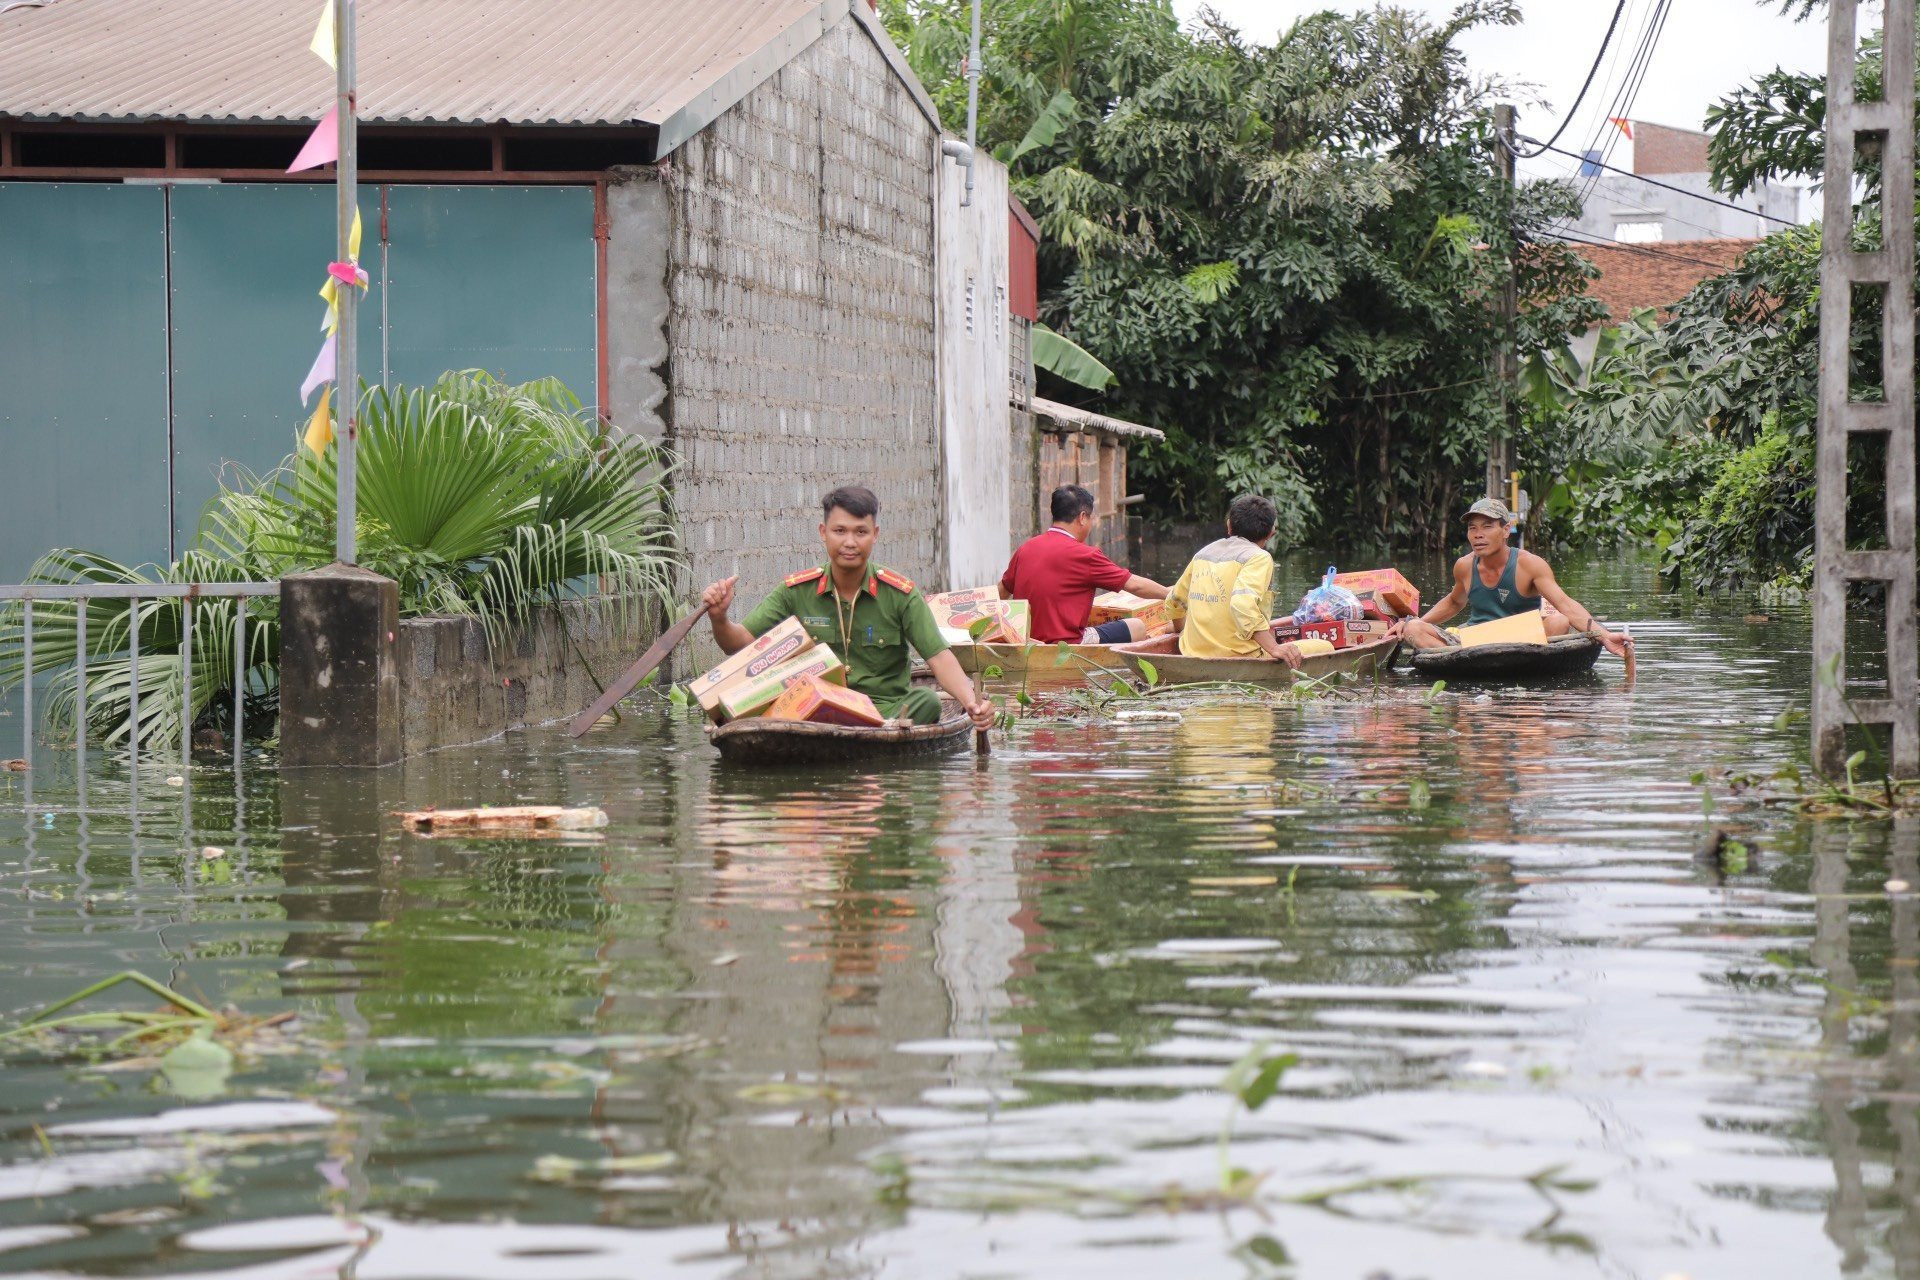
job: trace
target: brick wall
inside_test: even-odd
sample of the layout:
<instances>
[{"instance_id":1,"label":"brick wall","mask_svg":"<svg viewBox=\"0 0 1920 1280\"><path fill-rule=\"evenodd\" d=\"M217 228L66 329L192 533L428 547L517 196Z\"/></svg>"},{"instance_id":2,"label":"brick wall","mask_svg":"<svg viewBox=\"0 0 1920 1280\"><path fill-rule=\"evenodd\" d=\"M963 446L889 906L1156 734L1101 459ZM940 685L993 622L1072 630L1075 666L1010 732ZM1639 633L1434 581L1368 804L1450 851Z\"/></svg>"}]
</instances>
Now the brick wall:
<instances>
[{"instance_id":1,"label":"brick wall","mask_svg":"<svg viewBox=\"0 0 1920 1280\"><path fill-rule=\"evenodd\" d=\"M673 155L667 177L675 202L670 254L670 438L683 458L678 497L695 586L737 570L741 575L742 612L787 573L819 562L817 499L838 483L866 483L883 501L879 560L933 587L941 561L934 319L933 179L938 136L861 24L849 16Z\"/></svg>"},{"instance_id":2,"label":"brick wall","mask_svg":"<svg viewBox=\"0 0 1920 1280\"><path fill-rule=\"evenodd\" d=\"M1634 169L1636 173L1650 175L1706 172L1708 168L1707 150L1709 138L1705 133L1674 128L1636 120L1632 122Z\"/></svg>"}]
</instances>

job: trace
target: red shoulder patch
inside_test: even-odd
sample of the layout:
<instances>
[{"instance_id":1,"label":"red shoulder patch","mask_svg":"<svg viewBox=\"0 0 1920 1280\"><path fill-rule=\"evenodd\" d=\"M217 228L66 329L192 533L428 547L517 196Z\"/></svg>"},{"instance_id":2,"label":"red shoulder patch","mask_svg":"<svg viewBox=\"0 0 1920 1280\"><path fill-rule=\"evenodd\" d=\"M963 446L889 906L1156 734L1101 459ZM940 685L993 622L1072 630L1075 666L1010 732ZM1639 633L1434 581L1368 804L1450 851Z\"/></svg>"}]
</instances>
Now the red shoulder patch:
<instances>
[{"instance_id":1,"label":"red shoulder patch","mask_svg":"<svg viewBox=\"0 0 1920 1280\"><path fill-rule=\"evenodd\" d=\"M889 569L879 569L875 575L879 581L904 593L910 593L916 589L913 581Z\"/></svg>"},{"instance_id":2,"label":"red shoulder patch","mask_svg":"<svg viewBox=\"0 0 1920 1280\"><path fill-rule=\"evenodd\" d=\"M811 569L798 572L788 576L784 580L784 585L788 587L798 586L821 578L824 574L824 570L817 566Z\"/></svg>"}]
</instances>

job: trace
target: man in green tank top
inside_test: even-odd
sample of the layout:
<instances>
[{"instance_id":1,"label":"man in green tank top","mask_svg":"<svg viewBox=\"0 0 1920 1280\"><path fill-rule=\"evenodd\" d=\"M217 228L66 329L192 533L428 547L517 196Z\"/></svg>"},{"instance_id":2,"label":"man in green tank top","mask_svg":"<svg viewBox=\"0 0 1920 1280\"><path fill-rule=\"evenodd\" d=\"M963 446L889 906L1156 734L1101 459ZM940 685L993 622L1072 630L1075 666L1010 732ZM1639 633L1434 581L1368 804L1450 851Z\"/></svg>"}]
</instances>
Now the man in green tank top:
<instances>
[{"instance_id":1,"label":"man in green tank top","mask_svg":"<svg viewBox=\"0 0 1920 1280\"><path fill-rule=\"evenodd\" d=\"M1560 588L1548 563L1539 555L1509 546L1513 518L1503 502L1484 497L1472 504L1466 517L1467 535L1472 551L1454 564L1452 590L1417 619L1406 619L1389 632L1416 648L1450 647L1461 642L1438 626L1468 608L1467 626L1541 609L1543 598L1558 612L1543 619L1549 637L1580 630L1600 642L1611 653L1624 657L1633 647L1632 637L1610 631L1595 620L1591 612Z\"/></svg>"}]
</instances>

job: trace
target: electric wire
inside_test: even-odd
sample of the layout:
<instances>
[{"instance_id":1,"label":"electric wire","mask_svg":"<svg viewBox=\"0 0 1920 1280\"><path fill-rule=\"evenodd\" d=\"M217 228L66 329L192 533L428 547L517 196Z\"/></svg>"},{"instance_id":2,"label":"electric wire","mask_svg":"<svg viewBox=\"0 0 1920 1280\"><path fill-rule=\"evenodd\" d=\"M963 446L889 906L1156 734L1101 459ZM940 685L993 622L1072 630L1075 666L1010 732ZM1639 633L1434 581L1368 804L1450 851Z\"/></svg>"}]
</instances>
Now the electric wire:
<instances>
[{"instance_id":1,"label":"electric wire","mask_svg":"<svg viewBox=\"0 0 1920 1280\"><path fill-rule=\"evenodd\" d=\"M1514 144L1518 139L1503 139L1502 143L1516 158L1532 158L1551 148L1570 126L1597 74L1626 7L1627 0L1618 0L1608 27L1584 82L1559 126L1548 140L1535 151L1529 152L1518 150Z\"/></svg>"},{"instance_id":2,"label":"electric wire","mask_svg":"<svg viewBox=\"0 0 1920 1280\"><path fill-rule=\"evenodd\" d=\"M1660 245L1635 242L1610 241L1577 233L1548 231L1539 233L1544 237L1579 246L1615 249L1655 256L1709 268L1716 274L1723 274L1734 269L1737 264L1717 262L1684 254Z\"/></svg>"},{"instance_id":3,"label":"electric wire","mask_svg":"<svg viewBox=\"0 0 1920 1280\"><path fill-rule=\"evenodd\" d=\"M1806 224L1737 205L1715 197L1692 191L1611 166L1604 166L1610 172L1700 200L1725 207L1785 227L1800 227ZM1659 214L1663 221L1670 221L1706 233L1706 238L1748 238L1731 236L1723 229L1695 222L1663 210L1647 210ZM1592 163L1558 148L1552 148L1555 153L1587 163ZM1562 181L1577 182L1578 177L1562 169Z\"/></svg>"}]
</instances>

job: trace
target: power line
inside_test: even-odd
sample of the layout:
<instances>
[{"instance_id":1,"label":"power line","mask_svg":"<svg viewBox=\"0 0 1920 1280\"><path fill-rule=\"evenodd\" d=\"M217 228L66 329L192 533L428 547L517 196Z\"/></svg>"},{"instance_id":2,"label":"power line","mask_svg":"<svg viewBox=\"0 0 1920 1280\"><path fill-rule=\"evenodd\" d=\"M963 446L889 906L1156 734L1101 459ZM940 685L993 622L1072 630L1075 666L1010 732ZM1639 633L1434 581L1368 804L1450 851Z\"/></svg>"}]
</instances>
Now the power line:
<instances>
[{"instance_id":1,"label":"power line","mask_svg":"<svg viewBox=\"0 0 1920 1280\"><path fill-rule=\"evenodd\" d=\"M1514 145L1515 139L1502 139L1501 143L1518 158L1533 158L1556 143L1572 122L1598 71L1626 6L1627 0L1618 0L1608 27L1588 73L1582 86L1569 108L1563 120L1550 139L1537 150L1530 152L1519 151Z\"/></svg>"},{"instance_id":2,"label":"power line","mask_svg":"<svg viewBox=\"0 0 1920 1280\"><path fill-rule=\"evenodd\" d=\"M1672 184L1661 182L1645 175L1613 166L1602 161L1578 155L1548 143L1542 146L1543 151L1551 151L1602 170L1632 178L1647 184L1785 226L1799 226L1796 222L1742 206L1727 200L1697 192Z\"/></svg>"},{"instance_id":3,"label":"power line","mask_svg":"<svg viewBox=\"0 0 1920 1280\"><path fill-rule=\"evenodd\" d=\"M1666 222L1671 222L1706 233L1705 238L1711 238L1722 239L1729 238L1721 228L1712 227L1689 220L1669 212L1651 210L1648 212L1661 212L1661 221ZM1578 177L1572 171L1560 166L1561 180L1566 181L1573 185L1577 185ZM1796 226L1804 224L1795 223Z\"/></svg>"},{"instance_id":4,"label":"power line","mask_svg":"<svg viewBox=\"0 0 1920 1280\"><path fill-rule=\"evenodd\" d=\"M1671 5L1671 0L1654 0L1643 35L1629 60L1620 85L1611 104L1602 114L1588 149L1597 149L1601 136L1614 120L1629 117L1663 31ZM1580 202L1583 207L1598 179L1597 172L1581 190ZM1619 140L1618 131L1607 140L1602 159L1609 159Z\"/></svg>"}]
</instances>

